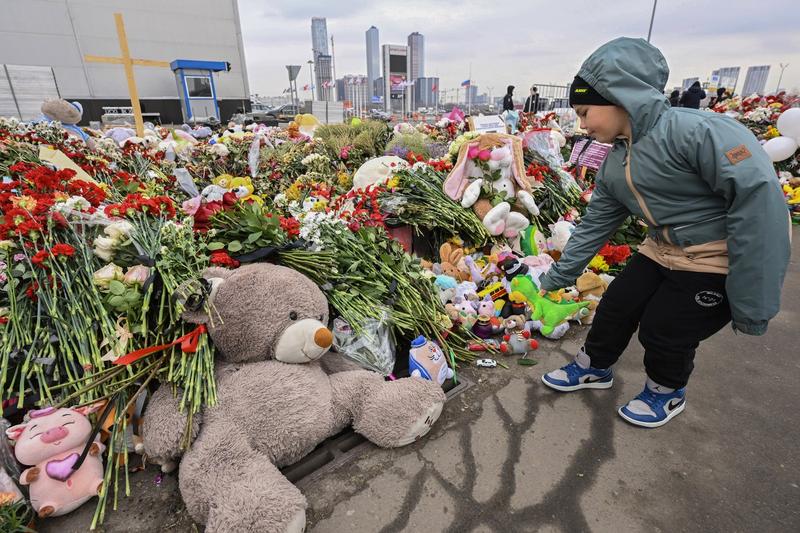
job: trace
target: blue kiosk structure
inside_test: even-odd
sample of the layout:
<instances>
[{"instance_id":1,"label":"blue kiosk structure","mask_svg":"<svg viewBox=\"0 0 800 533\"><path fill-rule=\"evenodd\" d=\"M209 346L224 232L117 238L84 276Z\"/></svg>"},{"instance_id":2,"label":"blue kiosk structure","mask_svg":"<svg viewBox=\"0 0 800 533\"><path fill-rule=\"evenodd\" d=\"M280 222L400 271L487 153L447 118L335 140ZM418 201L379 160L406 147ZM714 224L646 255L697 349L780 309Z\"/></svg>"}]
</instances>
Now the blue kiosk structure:
<instances>
[{"instance_id":1,"label":"blue kiosk structure","mask_svg":"<svg viewBox=\"0 0 800 533\"><path fill-rule=\"evenodd\" d=\"M208 61L179 59L171 62L170 66L175 76L180 97L184 121L190 123L205 122L211 120L220 121L220 115L214 77L215 72L230 71L230 63L222 61Z\"/></svg>"}]
</instances>

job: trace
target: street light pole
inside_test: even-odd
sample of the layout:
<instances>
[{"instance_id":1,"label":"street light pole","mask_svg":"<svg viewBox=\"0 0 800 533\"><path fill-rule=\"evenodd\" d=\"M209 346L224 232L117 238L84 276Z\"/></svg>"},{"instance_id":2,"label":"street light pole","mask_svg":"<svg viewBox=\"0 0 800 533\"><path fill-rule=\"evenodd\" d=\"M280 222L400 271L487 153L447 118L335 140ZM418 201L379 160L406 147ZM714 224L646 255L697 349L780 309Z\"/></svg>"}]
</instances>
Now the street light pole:
<instances>
[{"instance_id":1,"label":"street light pole","mask_svg":"<svg viewBox=\"0 0 800 533\"><path fill-rule=\"evenodd\" d=\"M313 102L314 98L313 96L314 90L313 77L312 66L315 62L312 60L308 60L307 62L309 66L310 84L309 86L311 94L311 99Z\"/></svg>"},{"instance_id":2,"label":"street light pole","mask_svg":"<svg viewBox=\"0 0 800 533\"><path fill-rule=\"evenodd\" d=\"M778 93L782 79L782 78L784 71L789 65L787 62L787 64L779 63L781 69L781 73L776 87L776 94Z\"/></svg>"},{"instance_id":3,"label":"street light pole","mask_svg":"<svg viewBox=\"0 0 800 533\"><path fill-rule=\"evenodd\" d=\"M652 31L655 13L656 12L657 0L654 0L653 8L651 16L650 24L648 32L647 42L650 42Z\"/></svg>"}]
</instances>

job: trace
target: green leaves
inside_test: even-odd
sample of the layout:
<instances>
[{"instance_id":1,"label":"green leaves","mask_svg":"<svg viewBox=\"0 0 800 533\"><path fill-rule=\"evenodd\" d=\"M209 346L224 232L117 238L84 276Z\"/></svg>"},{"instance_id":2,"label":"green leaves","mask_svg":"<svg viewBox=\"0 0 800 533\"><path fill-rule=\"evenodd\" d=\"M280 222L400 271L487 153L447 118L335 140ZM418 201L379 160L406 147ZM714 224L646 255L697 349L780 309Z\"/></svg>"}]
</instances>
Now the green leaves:
<instances>
[{"instance_id":1,"label":"green leaves","mask_svg":"<svg viewBox=\"0 0 800 533\"><path fill-rule=\"evenodd\" d=\"M225 246L225 244L221 242L210 242L212 243L208 243L207 248L210 251L215 251L223 249Z\"/></svg>"},{"instance_id":2,"label":"green leaves","mask_svg":"<svg viewBox=\"0 0 800 533\"><path fill-rule=\"evenodd\" d=\"M228 251L235 253L241 251L243 248L242 243L237 240L234 240L229 243L227 247Z\"/></svg>"},{"instance_id":3,"label":"green leaves","mask_svg":"<svg viewBox=\"0 0 800 533\"><path fill-rule=\"evenodd\" d=\"M118 296L120 296L124 294L126 290L126 286L121 282L117 280L111 280L108 287L111 294Z\"/></svg>"}]
</instances>

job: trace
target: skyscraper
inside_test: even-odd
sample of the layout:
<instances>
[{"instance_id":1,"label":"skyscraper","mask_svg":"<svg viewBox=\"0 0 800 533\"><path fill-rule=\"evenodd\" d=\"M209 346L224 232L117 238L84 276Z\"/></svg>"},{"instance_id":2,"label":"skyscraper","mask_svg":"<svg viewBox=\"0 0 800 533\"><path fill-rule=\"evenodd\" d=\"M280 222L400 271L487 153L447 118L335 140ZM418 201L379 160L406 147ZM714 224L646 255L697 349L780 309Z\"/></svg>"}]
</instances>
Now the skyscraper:
<instances>
[{"instance_id":1,"label":"skyscraper","mask_svg":"<svg viewBox=\"0 0 800 533\"><path fill-rule=\"evenodd\" d=\"M749 96L755 93L763 95L770 69L770 65L763 65L761 66L752 66L748 68L742 91L742 96L745 97Z\"/></svg>"},{"instance_id":2,"label":"skyscraper","mask_svg":"<svg viewBox=\"0 0 800 533\"><path fill-rule=\"evenodd\" d=\"M368 87L370 88L370 96L382 94L382 91L379 92L375 90L375 80L381 77L379 40L379 31L375 26L371 26L366 32L366 48L367 70L367 77L369 81Z\"/></svg>"},{"instance_id":3,"label":"skyscraper","mask_svg":"<svg viewBox=\"0 0 800 533\"><path fill-rule=\"evenodd\" d=\"M326 18L322 17L312 17L311 21L312 25L312 49L314 58L315 60L317 55L328 55L328 38L327 33Z\"/></svg>"},{"instance_id":4,"label":"skyscraper","mask_svg":"<svg viewBox=\"0 0 800 533\"><path fill-rule=\"evenodd\" d=\"M409 80L415 80L421 77L425 77L424 68L424 36L418 32L414 32L408 36L408 74Z\"/></svg>"},{"instance_id":5,"label":"skyscraper","mask_svg":"<svg viewBox=\"0 0 800 533\"><path fill-rule=\"evenodd\" d=\"M311 22L312 52L315 69L315 84L317 92L317 99L320 100L326 99L326 95L333 93L328 86L332 80L331 63L331 58L329 54L326 20L324 17L312 17Z\"/></svg>"}]
</instances>

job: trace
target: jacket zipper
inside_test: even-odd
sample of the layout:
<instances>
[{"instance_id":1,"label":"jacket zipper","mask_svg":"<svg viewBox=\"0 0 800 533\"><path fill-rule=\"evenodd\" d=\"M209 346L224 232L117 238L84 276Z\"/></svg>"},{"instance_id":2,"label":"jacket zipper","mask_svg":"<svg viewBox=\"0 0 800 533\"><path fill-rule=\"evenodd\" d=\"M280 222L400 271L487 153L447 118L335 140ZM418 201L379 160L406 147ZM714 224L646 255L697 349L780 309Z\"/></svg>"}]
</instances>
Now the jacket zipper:
<instances>
[{"instance_id":1,"label":"jacket zipper","mask_svg":"<svg viewBox=\"0 0 800 533\"><path fill-rule=\"evenodd\" d=\"M705 220L694 223L679 226L672 228L675 230L679 230L701 224L718 220L726 217L728 215L720 215L715 217Z\"/></svg>"},{"instance_id":2,"label":"jacket zipper","mask_svg":"<svg viewBox=\"0 0 800 533\"><path fill-rule=\"evenodd\" d=\"M632 147L630 141L626 139L626 158L624 163L626 180L628 186L642 210L645 217L653 227L658 227L650 211L641 195L635 187L633 183L630 167ZM668 233L668 228L664 227L662 230L662 235L668 244L672 244L671 240Z\"/></svg>"}]
</instances>

